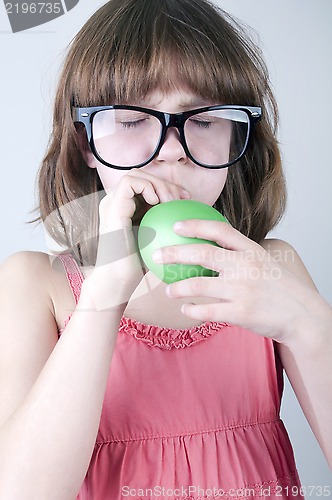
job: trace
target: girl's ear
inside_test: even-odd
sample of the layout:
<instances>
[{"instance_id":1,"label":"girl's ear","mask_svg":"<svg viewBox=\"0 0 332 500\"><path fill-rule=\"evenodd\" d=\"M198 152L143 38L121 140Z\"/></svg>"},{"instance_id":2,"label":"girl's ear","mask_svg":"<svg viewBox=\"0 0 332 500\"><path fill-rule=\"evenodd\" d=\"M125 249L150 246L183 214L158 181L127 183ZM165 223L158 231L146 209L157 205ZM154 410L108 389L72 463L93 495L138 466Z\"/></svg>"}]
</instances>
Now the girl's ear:
<instances>
[{"instance_id":1,"label":"girl's ear","mask_svg":"<svg viewBox=\"0 0 332 500\"><path fill-rule=\"evenodd\" d=\"M96 160L89 146L85 128L83 124L79 123L80 124L75 124L77 130L78 144L81 153L86 164L91 168L95 168L97 167Z\"/></svg>"}]
</instances>

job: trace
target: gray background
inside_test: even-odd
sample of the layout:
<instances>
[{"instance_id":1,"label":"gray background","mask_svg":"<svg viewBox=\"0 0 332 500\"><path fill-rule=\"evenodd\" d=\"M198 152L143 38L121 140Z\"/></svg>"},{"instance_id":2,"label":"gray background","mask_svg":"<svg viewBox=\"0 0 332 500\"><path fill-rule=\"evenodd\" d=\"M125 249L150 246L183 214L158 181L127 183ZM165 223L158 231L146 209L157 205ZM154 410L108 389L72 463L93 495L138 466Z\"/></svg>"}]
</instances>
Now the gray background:
<instances>
[{"instance_id":1,"label":"gray background","mask_svg":"<svg viewBox=\"0 0 332 500\"><path fill-rule=\"evenodd\" d=\"M279 135L288 184L289 202L286 215L276 230L270 235L288 241L297 249L322 295L332 305L331 264L330 259L332 243L331 230L332 199L331 192L331 154L332 83L331 60L332 34L332 0L217 0L218 4L254 29L254 36L262 48L270 70L271 78L280 109L281 121ZM0 3L0 46L1 68L0 90L1 102L1 232L0 263L14 252L27 249L47 251L48 246L42 228L25 224L35 204L35 177L48 140L54 83L61 63L64 48L88 17L103 3L81 0L73 10L49 23L21 33L12 34L3 3ZM282 416L288 429L294 448L299 471L304 486L332 485L331 475L323 455L304 417L287 380L282 410ZM320 498L316 489L310 498Z\"/></svg>"}]
</instances>

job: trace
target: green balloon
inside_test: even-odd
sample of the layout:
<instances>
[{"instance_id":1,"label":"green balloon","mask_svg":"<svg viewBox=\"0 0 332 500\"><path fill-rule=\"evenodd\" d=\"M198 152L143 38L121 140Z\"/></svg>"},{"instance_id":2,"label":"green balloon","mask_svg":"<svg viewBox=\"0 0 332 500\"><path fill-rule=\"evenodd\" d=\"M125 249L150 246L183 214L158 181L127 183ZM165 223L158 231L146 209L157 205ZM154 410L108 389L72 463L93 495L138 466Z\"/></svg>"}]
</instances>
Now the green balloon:
<instances>
[{"instance_id":1,"label":"green balloon","mask_svg":"<svg viewBox=\"0 0 332 500\"><path fill-rule=\"evenodd\" d=\"M149 209L142 219L138 231L138 247L143 261L149 270L157 276L161 280L168 284L191 277L204 276L216 276L215 272L199 265L183 264L158 264L153 261L152 257L154 252L161 247L185 244L209 243L215 246L218 246L215 242L198 238L192 238L181 236L174 232L173 225L178 221L192 219L210 220L228 222L226 218L222 215L214 208L201 202L190 200L174 200L168 202L156 205Z\"/></svg>"}]
</instances>

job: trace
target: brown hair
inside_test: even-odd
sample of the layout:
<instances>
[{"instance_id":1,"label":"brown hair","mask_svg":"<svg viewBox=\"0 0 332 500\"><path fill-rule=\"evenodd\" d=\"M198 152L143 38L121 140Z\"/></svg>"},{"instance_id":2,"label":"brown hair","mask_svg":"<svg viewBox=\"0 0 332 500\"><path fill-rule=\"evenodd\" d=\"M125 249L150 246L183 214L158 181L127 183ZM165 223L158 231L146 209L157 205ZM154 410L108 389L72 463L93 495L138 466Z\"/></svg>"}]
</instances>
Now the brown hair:
<instances>
[{"instance_id":1,"label":"brown hair","mask_svg":"<svg viewBox=\"0 0 332 500\"><path fill-rule=\"evenodd\" d=\"M82 244L98 234L98 203L102 187L96 171L85 164L78 145L78 133L71 116L71 105L84 106L134 102L156 88L164 91L183 86L205 98L225 104L242 104L262 107L262 120L255 128L246 154L241 161L229 168L226 184L215 206L225 215L233 226L255 241L261 241L280 219L285 208L285 185L276 135L278 119L277 107L270 87L268 72L259 50L238 22L221 9L205 0L110 0L89 19L71 43L60 78L55 101L52 135L47 153L42 163L39 176L40 219L44 221L48 231L58 243L70 247L83 263L93 263L95 254L82 249Z\"/></svg>"}]
</instances>

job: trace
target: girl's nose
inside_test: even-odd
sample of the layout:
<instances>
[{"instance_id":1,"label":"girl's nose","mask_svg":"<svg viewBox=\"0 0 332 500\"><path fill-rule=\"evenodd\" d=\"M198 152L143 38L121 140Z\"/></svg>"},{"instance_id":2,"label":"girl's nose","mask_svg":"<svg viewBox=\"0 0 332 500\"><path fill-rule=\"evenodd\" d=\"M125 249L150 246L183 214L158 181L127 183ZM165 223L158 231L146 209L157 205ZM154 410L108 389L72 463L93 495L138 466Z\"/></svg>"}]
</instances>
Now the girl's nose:
<instances>
[{"instance_id":1,"label":"girl's nose","mask_svg":"<svg viewBox=\"0 0 332 500\"><path fill-rule=\"evenodd\" d=\"M175 163L179 162L183 163L187 161L187 156L185 151L181 143L179 133L176 128L170 128L167 132L164 142L160 150L158 155L156 156L155 161L160 162Z\"/></svg>"}]
</instances>

